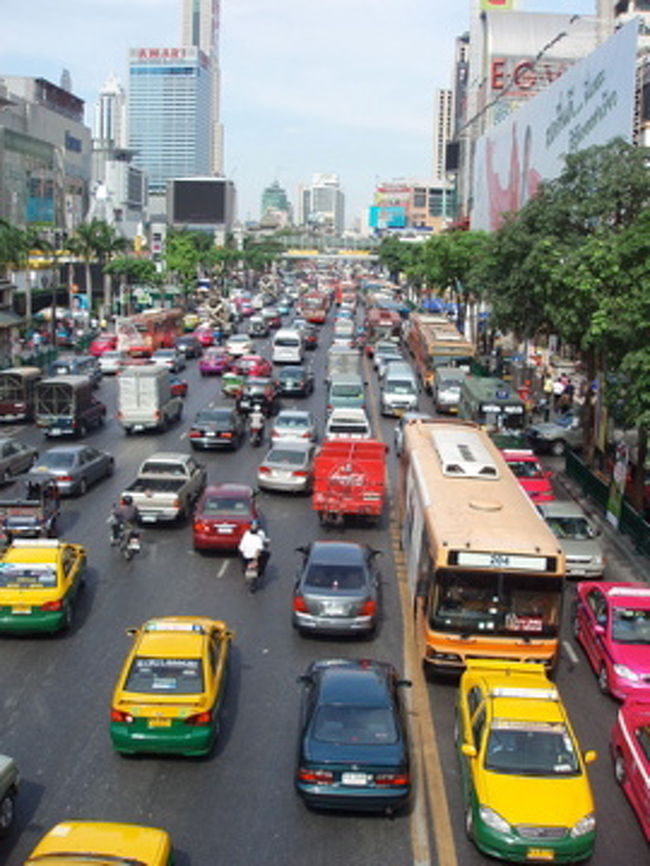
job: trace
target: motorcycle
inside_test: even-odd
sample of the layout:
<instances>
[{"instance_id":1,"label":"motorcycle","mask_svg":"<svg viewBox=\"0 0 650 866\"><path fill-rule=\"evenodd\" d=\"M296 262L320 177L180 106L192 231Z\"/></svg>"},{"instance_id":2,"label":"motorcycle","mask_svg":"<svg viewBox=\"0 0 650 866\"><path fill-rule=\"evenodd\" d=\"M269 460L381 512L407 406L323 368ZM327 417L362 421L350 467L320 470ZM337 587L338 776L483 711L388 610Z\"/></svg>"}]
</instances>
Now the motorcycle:
<instances>
[{"instance_id":1,"label":"motorcycle","mask_svg":"<svg viewBox=\"0 0 650 866\"><path fill-rule=\"evenodd\" d=\"M244 567L244 581L250 593L255 592L263 576L270 554L268 547L268 542L265 542L265 548L256 557L246 560Z\"/></svg>"},{"instance_id":2,"label":"motorcycle","mask_svg":"<svg viewBox=\"0 0 650 866\"><path fill-rule=\"evenodd\" d=\"M112 546L117 545L120 552L126 561L130 561L135 555L141 551L141 536L139 530L132 526L127 526L112 515L109 519L110 533L109 539Z\"/></svg>"},{"instance_id":3,"label":"motorcycle","mask_svg":"<svg viewBox=\"0 0 650 866\"><path fill-rule=\"evenodd\" d=\"M264 437L264 420L260 422L251 421L249 424L249 434L250 442L253 447L257 447L262 444Z\"/></svg>"}]
</instances>

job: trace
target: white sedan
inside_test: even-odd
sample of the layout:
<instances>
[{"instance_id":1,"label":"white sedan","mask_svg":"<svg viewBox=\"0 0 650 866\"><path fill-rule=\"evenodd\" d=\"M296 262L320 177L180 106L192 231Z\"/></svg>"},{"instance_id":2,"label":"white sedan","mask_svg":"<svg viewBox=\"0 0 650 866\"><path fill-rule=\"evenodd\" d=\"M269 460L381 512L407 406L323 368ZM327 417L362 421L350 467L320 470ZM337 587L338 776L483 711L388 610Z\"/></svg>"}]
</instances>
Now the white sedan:
<instances>
[{"instance_id":1,"label":"white sedan","mask_svg":"<svg viewBox=\"0 0 650 866\"><path fill-rule=\"evenodd\" d=\"M316 437L316 429L314 417L311 412L302 410L282 410L275 419L271 432L271 439L273 443L279 440L290 440L315 441Z\"/></svg>"}]
</instances>

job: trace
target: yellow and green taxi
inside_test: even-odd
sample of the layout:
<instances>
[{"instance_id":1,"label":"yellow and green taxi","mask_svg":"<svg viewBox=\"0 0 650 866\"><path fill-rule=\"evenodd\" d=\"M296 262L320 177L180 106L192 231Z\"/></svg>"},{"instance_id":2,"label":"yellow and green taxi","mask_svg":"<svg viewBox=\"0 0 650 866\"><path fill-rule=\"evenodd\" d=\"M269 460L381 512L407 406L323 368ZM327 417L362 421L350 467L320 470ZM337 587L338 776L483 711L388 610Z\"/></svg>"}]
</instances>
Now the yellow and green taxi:
<instances>
[{"instance_id":1,"label":"yellow and green taxi","mask_svg":"<svg viewBox=\"0 0 650 866\"><path fill-rule=\"evenodd\" d=\"M118 680L112 699L110 731L113 747L122 754L146 752L198 756L209 754L218 734L220 706L225 688L230 646L233 635L224 622L201 617L176 616L149 620L138 629L130 629L128 633L134 635L134 643Z\"/></svg>"},{"instance_id":2,"label":"yellow and green taxi","mask_svg":"<svg viewBox=\"0 0 650 866\"><path fill-rule=\"evenodd\" d=\"M482 660L469 661L460 682L457 705L457 748L461 765L467 835L484 854L514 862L571 863L589 858L594 847L596 832L594 804L585 766L596 758L595 752L581 753L556 687L546 676L543 665Z\"/></svg>"},{"instance_id":3,"label":"yellow and green taxi","mask_svg":"<svg viewBox=\"0 0 650 866\"><path fill-rule=\"evenodd\" d=\"M0 560L0 632L53 632L71 626L75 598L85 579L86 552L83 546L54 539L15 539Z\"/></svg>"},{"instance_id":4,"label":"yellow and green taxi","mask_svg":"<svg viewBox=\"0 0 650 866\"><path fill-rule=\"evenodd\" d=\"M113 866L173 866L173 853L169 834L165 830L129 824L81 821L67 821L58 824L44 836L25 862L24 866L71 866L82 863L109 863Z\"/></svg>"}]
</instances>

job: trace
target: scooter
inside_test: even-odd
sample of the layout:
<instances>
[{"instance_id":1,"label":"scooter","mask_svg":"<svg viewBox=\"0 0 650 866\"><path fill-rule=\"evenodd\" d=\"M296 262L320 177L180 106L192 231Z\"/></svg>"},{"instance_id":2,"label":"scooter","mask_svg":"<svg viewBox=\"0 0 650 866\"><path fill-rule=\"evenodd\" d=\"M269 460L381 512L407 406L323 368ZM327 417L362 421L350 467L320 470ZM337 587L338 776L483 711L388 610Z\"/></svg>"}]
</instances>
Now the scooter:
<instances>
[{"instance_id":1,"label":"scooter","mask_svg":"<svg viewBox=\"0 0 650 866\"><path fill-rule=\"evenodd\" d=\"M260 577L260 556L247 560L244 572L244 581L250 593L254 593L257 587L257 584Z\"/></svg>"},{"instance_id":2,"label":"scooter","mask_svg":"<svg viewBox=\"0 0 650 866\"><path fill-rule=\"evenodd\" d=\"M131 528L123 532L119 545L120 551L127 562L131 560L135 555L141 551L141 540L140 533L136 528Z\"/></svg>"},{"instance_id":3,"label":"scooter","mask_svg":"<svg viewBox=\"0 0 650 866\"><path fill-rule=\"evenodd\" d=\"M261 423L254 424L249 422L249 434L250 442L253 447L257 447L262 444L264 437L264 422L262 419Z\"/></svg>"}]
</instances>

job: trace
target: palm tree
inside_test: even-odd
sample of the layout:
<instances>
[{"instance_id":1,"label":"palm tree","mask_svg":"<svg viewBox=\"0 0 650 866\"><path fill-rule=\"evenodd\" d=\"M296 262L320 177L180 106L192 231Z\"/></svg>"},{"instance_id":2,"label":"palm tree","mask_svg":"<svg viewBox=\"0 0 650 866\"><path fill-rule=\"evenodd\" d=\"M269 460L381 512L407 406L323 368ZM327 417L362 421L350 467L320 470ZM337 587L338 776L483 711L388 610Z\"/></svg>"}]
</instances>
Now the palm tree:
<instances>
[{"instance_id":1,"label":"palm tree","mask_svg":"<svg viewBox=\"0 0 650 866\"><path fill-rule=\"evenodd\" d=\"M86 286L92 297L92 289L90 264L92 260L97 261L103 269L108 262L118 253L126 250L130 243L127 238L118 235L113 227L103 220L95 219L88 223L80 225L77 229L72 239L72 247L84 259L86 267ZM104 314L110 311L111 303L111 281L110 274L104 271L103 302Z\"/></svg>"}]
</instances>

